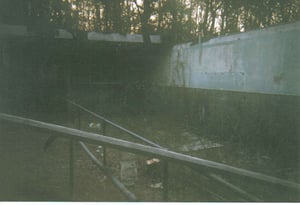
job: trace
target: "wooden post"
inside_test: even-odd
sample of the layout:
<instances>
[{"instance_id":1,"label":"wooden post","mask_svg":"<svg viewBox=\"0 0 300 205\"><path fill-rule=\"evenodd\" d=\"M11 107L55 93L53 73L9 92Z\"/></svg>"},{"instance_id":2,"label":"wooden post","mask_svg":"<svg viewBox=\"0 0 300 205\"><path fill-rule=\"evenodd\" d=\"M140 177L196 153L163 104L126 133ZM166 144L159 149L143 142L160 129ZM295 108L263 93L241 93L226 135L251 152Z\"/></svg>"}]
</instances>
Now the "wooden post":
<instances>
[{"instance_id":1,"label":"wooden post","mask_svg":"<svg viewBox=\"0 0 300 205\"><path fill-rule=\"evenodd\" d=\"M106 166L107 165L106 156L106 146L103 145L103 165ZM102 122L102 134L105 135L106 135L106 123L104 119Z\"/></svg>"},{"instance_id":2,"label":"wooden post","mask_svg":"<svg viewBox=\"0 0 300 205\"><path fill-rule=\"evenodd\" d=\"M70 200L73 200L74 190L74 140L72 139L70 140L69 149L69 180L70 196Z\"/></svg>"},{"instance_id":3,"label":"wooden post","mask_svg":"<svg viewBox=\"0 0 300 205\"><path fill-rule=\"evenodd\" d=\"M163 161L163 201L167 202L168 200L168 190L169 192L168 187L168 163L165 159L165 161Z\"/></svg>"}]
</instances>

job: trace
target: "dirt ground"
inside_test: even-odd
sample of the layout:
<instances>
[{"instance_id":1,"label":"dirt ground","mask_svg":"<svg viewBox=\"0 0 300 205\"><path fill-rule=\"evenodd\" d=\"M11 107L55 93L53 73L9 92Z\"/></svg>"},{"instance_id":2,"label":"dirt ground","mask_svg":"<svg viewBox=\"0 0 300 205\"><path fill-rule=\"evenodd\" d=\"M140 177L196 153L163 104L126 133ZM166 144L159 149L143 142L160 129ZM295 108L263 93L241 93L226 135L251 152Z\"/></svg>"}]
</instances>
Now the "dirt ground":
<instances>
[{"instance_id":1,"label":"dirt ground","mask_svg":"<svg viewBox=\"0 0 300 205\"><path fill-rule=\"evenodd\" d=\"M46 141L53 133L38 129L13 124L1 121L0 126L0 135L1 139L0 150L1 171L0 176L1 185L0 190L0 201L128 201L111 182L92 162L83 151L77 143L75 147L75 163L74 192L71 198L69 183L69 140L65 138L59 138L45 151L43 147ZM177 164L169 163L169 201L250 201L235 192L215 182L203 175L201 171L196 172L187 167ZM216 142L217 138L213 136L199 136L178 122L161 116L127 115L117 116L111 114L108 118L138 133L171 150L181 152L182 145L189 143L187 139L191 139L197 137ZM217 141L224 146L202 150L184 152L187 154L247 169L264 173L293 181L299 181L298 166L292 167L284 167L270 156L264 156L258 152L250 154L244 147ZM161 187L153 188L154 185L162 181L161 176L155 177L147 170L146 161L150 157L134 155L133 159L137 166L137 179L133 185L126 187L137 196L139 201L163 201ZM260 183L241 177L232 177L224 176L229 180L255 195L262 201L299 201L299 192L264 183ZM107 152L107 164L114 176L120 179L120 161L128 154L108 147ZM37 115L29 117L72 127L76 126L76 120L69 121L66 115ZM101 129L89 128L90 123L103 123L85 114L81 119L81 129L101 133ZM106 135L120 138L135 141L127 135L107 125ZM97 145L88 145L91 151L102 161L101 157L97 151Z\"/></svg>"}]
</instances>

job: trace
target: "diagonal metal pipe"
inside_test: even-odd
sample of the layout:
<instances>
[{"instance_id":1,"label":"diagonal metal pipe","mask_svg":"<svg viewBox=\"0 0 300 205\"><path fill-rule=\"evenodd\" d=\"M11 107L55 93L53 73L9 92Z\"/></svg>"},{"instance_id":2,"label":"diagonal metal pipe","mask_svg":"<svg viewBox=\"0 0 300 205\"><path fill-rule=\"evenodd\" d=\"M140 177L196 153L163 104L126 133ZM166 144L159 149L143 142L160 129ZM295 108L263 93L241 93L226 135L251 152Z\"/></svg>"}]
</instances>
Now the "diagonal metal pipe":
<instances>
[{"instance_id":1,"label":"diagonal metal pipe","mask_svg":"<svg viewBox=\"0 0 300 205\"><path fill-rule=\"evenodd\" d=\"M61 137L72 138L76 140L93 143L102 143L113 148L124 150L130 152L159 157L168 160L183 164L191 167L195 167L202 168L214 171L218 171L226 173L249 177L250 178L271 183L274 184L300 190L300 184L290 181L278 178L264 174L243 169L212 161L207 160L171 151L159 148L144 145L97 134L79 130L58 125L39 121L21 117L2 113L0 113L0 119L20 124L53 131L65 135Z\"/></svg>"}]
</instances>

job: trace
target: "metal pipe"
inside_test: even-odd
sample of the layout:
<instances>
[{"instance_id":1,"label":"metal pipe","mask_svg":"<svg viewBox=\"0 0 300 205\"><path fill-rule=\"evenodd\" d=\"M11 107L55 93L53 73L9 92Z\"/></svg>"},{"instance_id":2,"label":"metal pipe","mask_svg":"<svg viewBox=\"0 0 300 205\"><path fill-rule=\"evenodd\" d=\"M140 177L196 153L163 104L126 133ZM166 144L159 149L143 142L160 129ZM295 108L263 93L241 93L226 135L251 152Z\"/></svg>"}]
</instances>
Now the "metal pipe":
<instances>
[{"instance_id":1,"label":"metal pipe","mask_svg":"<svg viewBox=\"0 0 300 205\"><path fill-rule=\"evenodd\" d=\"M72 101L68 100L65 100L76 107L81 109L97 118L98 118L111 125L133 136L139 139L148 144L159 148L164 148L159 145L137 134L115 123L107 119L100 115L93 112L78 104Z\"/></svg>"},{"instance_id":2,"label":"metal pipe","mask_svg":"<svg viewBox=\"0 0 300 205\"><path fill-rule=\"evenodd\" d=\"M77 124L79 131L81 128L81 112L79 108L77 110L77 115L78 119L77 123L79 124Z\"/></svg>"},{"instance_id":3,"label":"metal pipe","mask_svg":"<svg viewBox=\"0 0 300 205\"><path fill-rule=\"evenodd\" d=\"M212 178L216 181L223 184L242 195L248 199L255 202L255 201L258 202L256 201L261 201L260 199L255 196L251 194L250 194L242 189L232 184L226 180L214 174L208 174L208 176Z\"/></svg>"},{"instance_id":4,"label":"metal pipe","mask_svg":"<svg viewBox=\"0 0 300 205\"><path fill-rule=\"evenodd\" d=\"M258 201L258 198L255 197L245 191L230 183L216 175L207 175L211 178L238 192L244 196L245 196L251 200L256 201ZM168 199L168 165L166 161L164 161L163 168L163 197L164 201L167 201ZM85 111L90 113L91 115L92 113L92 112L80 105L73 102L69 100L66 100L70 103L76 107L84 110ZM150 141L152 146L160 148L162 148L163 147L149 140L147 141ZM105 122L105 120L103 119L102 118L104 124ZM105 135L105 131L104 130L103 135ZM94 113L92 114L96 115L98 114ZM99 116L103 118L105 118L101 116Z\"/></svg>"},{"instance_id":5,"label":"metal pipe","mask_svg":"<svg viewBox=\"0 0 300 205\"><path fill-rule=\"evenodd\" d=\"M107 165L107 161L106 158L107 160L106 155L106 147L107 146L103 145L103 151L102 149L103 155L103 165L106 166ZM102 134L105 135L106 135L106 123L103 119L102 126Z\"/></svg>"},{"instance_id":6,"label":"metal pipe","mask_svg":"<svg viewBox=\"0 0 300 205\"><path fill-rule=\"evenodd\" d=\"M166 203L168 200L168 190L169 192L168 185L168 163L169 162L165 161L163 163L163 199Z\"/></svg>"},{"instance_id":7,"label":"metal pipe","mask_svg":"<svg viewBox=\"0 0 300 205\"><path fill-rule=\"evenodd\" d=\"M53 131L63 134L68 135L66 137L72 138L77 140L89 142L99 144L97 143L102 143L113 148L127 151L135 153L140 153L145 155L154 156L176 162L184 164L191 167L195 167L204 168L216 171L220 171L225 173L234 174L251 178L279 185L297 189L300 189L300 184L270 176L264 174L243 169L220 163L191 156L167 150L131 142L110 137L94 133L79 130L58 125L53 124L30 119L6 114L0 112L0 119L22 124Z\"/></svg>"},{"instance_id":8,"label":"metal pipe","mask_svg":"<svg viewBox=\"0 0 300 205\"><path fill-rule=\"evenodd\" d=\"M70 155L69 162L69 183L70 195L70 199L73 200L74 194L74 140L72 139L70 139L69 146L69 157Z\"/></svg>"},{"instance_id":9,"label":"metal pipe","mask_svg":"<svg viewBox=\"0 0 300 205\"><path fill-rule=\"evenodd\" d=\"M159 145L131 131L109 120L104 118L104 117L97 114L70 100L68 100L66 101L79 109L81 109L95 117L102 119L102 134L105 135L106 135L106 123L108 123L115 127L120 129L123 131L124 131L132 136L137 138L148 144L158 148L161 148L166 149ZM164 162L163 181L163 197L164 201L167 201L168 199L168 166L167 162ZM106 148L107 147L103 146L103 162L106 167Z\"/></svg>"},{"instance_id":10,"label":"metal pipe","mask_svg":"<svg viewBox=\"0 0 300 205\"><path fill-rule=\"evenodd\" d=\"M89 157L105 174L106 175L110 178L115 186L120 189L121 192L131 201L137 201L137 200L136 196L125 187L117 178L112 175L111 171L104 166L92 153L88 148L83 142L79 142L80 145L87 154Z\"/></svg>"}]
</instances>

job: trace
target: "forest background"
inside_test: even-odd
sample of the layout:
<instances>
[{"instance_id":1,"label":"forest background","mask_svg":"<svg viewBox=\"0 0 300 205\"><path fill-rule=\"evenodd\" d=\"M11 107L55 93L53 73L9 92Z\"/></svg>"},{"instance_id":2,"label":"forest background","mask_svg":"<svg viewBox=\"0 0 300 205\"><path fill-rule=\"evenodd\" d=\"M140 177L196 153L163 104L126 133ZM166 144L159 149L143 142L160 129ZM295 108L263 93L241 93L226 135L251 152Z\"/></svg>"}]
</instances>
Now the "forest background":
<instances>
[{"instance_id":1,"label":"forest background","mask_svg":"<svg viewBox=\"0 0 300 205\"><path fill-rule=\"evenodd\" d=\"M0 0L0 23L9 24L18 24L27 25L30 30L51 34L51 31L60 28L65 29L74 34L84 31L95 31L107 33L111 33L132 34L139 33L143 34L145 44L150 42L149 34L153 34L160 35L164 41L173 44L196 40L200 37L205 40L216 36L248 31L254 29L263 28L274 25L287 23L296 21L300 19L300 0L189 0Z\"/></svg>"}]
</instances>

